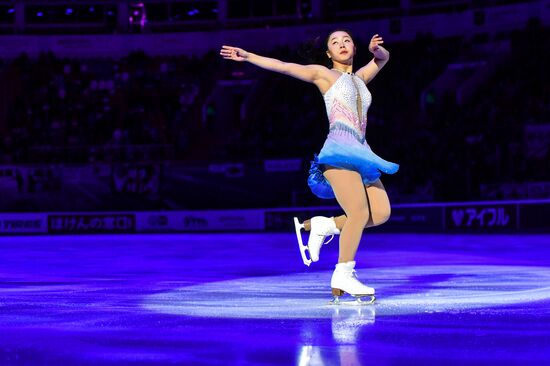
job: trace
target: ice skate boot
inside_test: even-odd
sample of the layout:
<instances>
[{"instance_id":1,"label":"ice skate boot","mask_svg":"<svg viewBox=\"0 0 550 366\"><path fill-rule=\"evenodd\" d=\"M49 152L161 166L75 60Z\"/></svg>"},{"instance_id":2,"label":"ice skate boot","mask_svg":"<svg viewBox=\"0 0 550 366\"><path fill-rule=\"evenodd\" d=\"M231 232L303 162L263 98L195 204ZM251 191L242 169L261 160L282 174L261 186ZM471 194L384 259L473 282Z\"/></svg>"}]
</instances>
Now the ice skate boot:
<instances>
[{"instance_id":1,"label":"ice skate boot","mask_svg":"<svg viewBox=\"0 0 550 366\"><path fill-rule=\"evenodd\" d=\"M311 228L307 246L303 244L302 238L300 230L304 228L304 224L299 222L295 216L294 221L297 238L302 258L305 265L309 266L311 262L315 262L319 260L319 255L322 245L327 244L334 238L334 235L340 234L340 230L336 226L334 219L321 216L316 216L310 219ZM329 235L331 236L328 241L325 242L325 238ZM307 249L309 255L308 259L305 253Z\"/></svg>"},{"instance_id":2,"label":"ice skate boot","mask_svg":"<svg viewBox=\"0 0 550 366\"><path fill-rule=\"evenodd\" d=\"M357 278L355 267L356 262L354 261L343 263L338 263L332 276L331 282L332 294L335 298L330 303L336 305L342 304L351 305L361 305L374 303L375 299L375 290L361 283ZM341 301L340 298L344 293L348 293L357 299L354 301ZM368 298L368 300L364 302L363 298Z\"/></svg>"}]
</instances>

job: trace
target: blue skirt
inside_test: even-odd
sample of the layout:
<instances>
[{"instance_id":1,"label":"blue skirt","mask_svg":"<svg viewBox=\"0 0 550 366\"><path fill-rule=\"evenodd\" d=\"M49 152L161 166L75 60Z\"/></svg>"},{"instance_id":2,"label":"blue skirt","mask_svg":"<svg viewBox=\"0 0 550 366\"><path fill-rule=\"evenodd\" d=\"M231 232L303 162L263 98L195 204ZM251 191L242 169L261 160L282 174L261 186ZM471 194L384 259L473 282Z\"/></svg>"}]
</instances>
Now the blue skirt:
<instances>
[{"instance_id":1,"label":"blue skirt","mask_svg":"<svg viewBox=\"0 0 550 366\"><path fill-rule=\"evenodd\" d=\"M384 160L374 153L366 142L361 143L352 135L343 131L338 131L339 133L335 133L331 131L319 154L314 155L314 159L311 163L308 180L308 184L313 193L317 196L324 199L331 199L336 197L329 183L323 175L323 166L328 165L337 168L356 171L360 174L364 184L369 184L373 183L380 178L381 173L392 174L398 171L400 165Z\"/></svg>"}]
</instances>

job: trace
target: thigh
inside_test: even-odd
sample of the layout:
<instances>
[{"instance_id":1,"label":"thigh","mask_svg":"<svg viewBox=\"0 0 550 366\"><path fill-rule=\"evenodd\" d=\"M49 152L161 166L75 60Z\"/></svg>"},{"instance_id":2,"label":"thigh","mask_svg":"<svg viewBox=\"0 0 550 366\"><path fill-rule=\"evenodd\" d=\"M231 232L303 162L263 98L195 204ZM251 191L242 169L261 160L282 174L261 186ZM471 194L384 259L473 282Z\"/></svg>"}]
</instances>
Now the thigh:
<instances>
[{"instance_id":1,"label":"thigh","mask_svg":"<svg viewBox=\"0 0 550 366\"><path fill-rule=\"evenodd\" d=\"M385 211L390 211L390 203L389 198L385 189L380 179L378 179L373 183L365 186L366 193L368 197L369 204L372 211L376 210Z\"/></svg>"},{"instance_id":2,"label":"thigh","mask_svg":"<svg viewBox=\"0 0 550 366\"><path fill-rule=\"evenodd\" d=\"M336 199L346 214L348 214L353 211L364 210L367 206L367 200L366 193L360 174L354 171L334 168L329 168L325 170L324 175L330 184L335 194Z\"/></svg>"}]
</instances>

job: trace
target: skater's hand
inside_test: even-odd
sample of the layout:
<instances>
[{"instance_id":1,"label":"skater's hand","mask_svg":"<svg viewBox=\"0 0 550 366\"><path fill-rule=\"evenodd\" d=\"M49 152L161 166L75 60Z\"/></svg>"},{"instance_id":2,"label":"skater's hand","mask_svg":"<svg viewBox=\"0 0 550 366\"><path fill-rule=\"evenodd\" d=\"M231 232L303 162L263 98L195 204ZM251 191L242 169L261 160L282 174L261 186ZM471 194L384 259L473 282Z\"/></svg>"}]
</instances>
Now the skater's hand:
<instances>
[{"instance_id":1,"label":"skater's hand","mask_svg":"<svg viewBox=\"0 0 550 366\"><path fill-rule=\"evenodd\" d=\"M369 48L368 48L371 53L375 53L376 51L380 49L380 47L379 45L384 43L382 37L377 34L375 34L371 39L369 46Z\"/></svg>"},{"instance_id":2,"label":"skater's hand","mask_svg":"<svg viewBox=\"0 0 550 366\"><path fill-rule=\"evenodd\" d=\"M221 51L220 49L220 54L223 58L240 62L245 61L248 57L248 52L240 48L236 47L229 46L223 45Z\"/></svg>"}]
</instances>

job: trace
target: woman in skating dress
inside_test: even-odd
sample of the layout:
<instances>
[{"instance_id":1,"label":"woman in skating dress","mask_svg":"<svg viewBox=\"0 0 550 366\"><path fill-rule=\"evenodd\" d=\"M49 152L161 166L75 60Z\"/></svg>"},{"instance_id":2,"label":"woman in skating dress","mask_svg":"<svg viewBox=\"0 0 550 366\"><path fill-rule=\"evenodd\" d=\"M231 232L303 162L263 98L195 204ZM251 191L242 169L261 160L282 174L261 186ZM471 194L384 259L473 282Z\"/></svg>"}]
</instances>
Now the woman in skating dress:
<instances>
[{"instance_id":1,"label":"woman in skating dress","mask_svg":"<svg viewBox=\"0 0 550 366\"><path fill-rule=\"evenodd\" d=\"M381 173L394 174L400 166L381 158L372 151L366 140L367 111L371 103L371 95L366 86L389 60L389 52L381 46L383 39L377 33L370 39L369 50L375 57L368 63L353 73L353 59L357 51L349 31L337 30L330 33L326 40L326 55L332 63L331 67L316 64L306 65L286 62L258 55L240 48L224 45L220 51L222 58L242 62L248 62L264 69L287 75L316 85L324 98L329 124L329 133L323 146L312 162L307 183L314 194L323 199L335 198L345 214L338 217L314 217L301 223L295 218L296 232L305 265L319 260L319 253L327 235L339 234L339 257L331 281L332 292L336 301L345 292L357 297L370 296L373 302L375 290L361 283L357 278L355 270L355 257L364 228L379 225L387 221L391 212L389 199L380 179ZM307 246L302 245L300 232L302 228L310 232ZM304 254L309 251L309 258Z\"/></svg>"}]
</instances>

